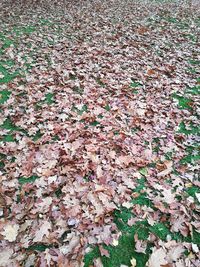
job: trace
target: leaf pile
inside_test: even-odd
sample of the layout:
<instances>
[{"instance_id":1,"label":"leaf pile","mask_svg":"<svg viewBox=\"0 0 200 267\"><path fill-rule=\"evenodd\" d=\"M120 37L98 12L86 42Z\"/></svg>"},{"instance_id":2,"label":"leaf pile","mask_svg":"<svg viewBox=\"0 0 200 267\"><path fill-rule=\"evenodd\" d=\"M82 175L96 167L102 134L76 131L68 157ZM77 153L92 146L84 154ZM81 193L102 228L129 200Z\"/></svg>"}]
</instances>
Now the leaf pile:
<instances>
[{"instance_id":1,"label":"leaf pile","mask_svg":"<svg viewBox=\"0 0 200 267\"><path fill-rule=\"evenodd\" d=\"M18 2L10 9L8 3L1 2L0 65L0 166L1 170L0 209L0 266L90 266L132 266L165 267L199 266L200 225L199 221L200 201L199 152L200 130L199 122L200 100L199 96L200 76L199 66L200 62L198 37L200 23L198 2L193 1L190 6L186 1L180 5L179 1L93 1L66 2L64 8L62 2L54 2L48 10L42 3L28 6L29 2L22 7ZM127 232L131 236L133 250L138 253L135 257L130 253L127 259L112 263L112 248L119 249ZM84 256L91 252L92 248L98 248L97 257L87 260ZM144 260L138 261L137 255L144 255Z\"/></svg>"}]
</instances>

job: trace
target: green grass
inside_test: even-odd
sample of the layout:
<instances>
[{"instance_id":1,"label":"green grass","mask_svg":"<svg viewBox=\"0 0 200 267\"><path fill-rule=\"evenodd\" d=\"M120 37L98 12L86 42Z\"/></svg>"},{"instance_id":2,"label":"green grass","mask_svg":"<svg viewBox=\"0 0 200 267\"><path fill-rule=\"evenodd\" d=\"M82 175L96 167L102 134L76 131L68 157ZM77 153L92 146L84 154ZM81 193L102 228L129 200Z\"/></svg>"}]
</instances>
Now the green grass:
<instances>
[{"instance_id":1,"label":"green grass","mask_svg":"<svg viewBox=\"0 0 200 267\"><path fill-rule=\"evenodd\" d=\"M20 182L18 183L22 185L27 183L31 183L36 182L34 181L40 177L34 175L33 176L27 177L21 177L17 180Z\"/></svg>"},{"instance_id":2,"label":"green grass","mask_svg":"<svg viewBox=\"0 0 200 267\"><path fill-rule=\"evenodd\" d=\"M200 188L196 186L191 186L193 187L190 187L185 190L188 195L194 197L195 197L196 192L197 193L200 193Z\"/></svg>"},{"instance_id":3,"label":"green grass","mask_svg":"<svg viewBox=\"0 0 200 267\"><path fill-rule=\"evenodd\" d=\"M138 82L134 81L132 81L130 85L131 88L134 88L142 86L142 84Z\"/></svg>"},{"instance_id":4,"label":"green grass","mask_svg":"<svg viewBox=\"0 0 200 267\"><path fill-rule=\"evenodd\" d=\"M186 127L186 124L183 122L181 122L179 126L179 130L177 131L180 133L184 133L182 134L188 135L192 134L195 135L200 133L200 127L196 126L191 122L189 126Z\"/></svg>"},{"instance_id":5,"label":"green grass","mask_svg":"<svg viewBox=\"0 0 200 267\"><path fill-rule=\"evenodd\" d=\"M110 105L108 104L103 108L107 111L110 111L111 109Z\"/></svg>"},{"instance_id":6,"label":"green grass","mask_svg":"<svg viewBox=\"0 0 200 267\"><path fill-rule=\"evenodd\" d=\"M200 93L200 86L193 86L195 87L187 88L185 92L188 94L197 95L199 95Z\"/></svg>"},{"instance_id":7,"label":"green grass","mask_svg":"<svg viewBox=\"0 0 200 267\"><path fill-rule=\"evenodd\" d=\"M118 241L119 241L118 245L116 246L109 246L103 245L104 248L108 251L110 255L109 258L108 258L104 256L100 256L100 253L98 247L94 247L88 254L86 254L84 262L85 263L84 267L88 267L92 264L94 259L100 257L104 267L114 267L112 266L118 267L122 264L129 266L130 266L130 262L132 258L135 258L137 262L137 267L144 267L149 257L150 251L150 245L149 243L146 250L146 254L140 253L135 252L135 246L134 235L137 233L141 239L146 239L148 236L148 231L146 228L146 222L142 222L137 224L133 227L120 227L120 224L117 223L118 227L123 231L121 236ZM120 219L127 221L127 213L122 211L122 214L118 213L118 215L116 212L116 215L115 220Z\"/></svg>"},{"instance_id":8,"label":"green grass","mask_svg":"<svg viewBox=\"0 0 200 267\"><path fill-rule=\"evenodd\" d=\"M78 115L82 115L84 112L88 112L88 108L87 105L84 104L80 110L76 108L75 109Z\"/></svg>"},{"instance_id":9,"label":"green grass","mask_svg":"<svg viewBox=\"0 0 200 267\"><path fill-rule=\"evenodd\" d=\"M200 154L198 155L192 155L190 154L186 156L181 159L180 162L181 164L192 163L190 164L195 164L195 162L200 160Z\"/></svg>"},{"instance_id":10,"label":"green grass","mask_svg":"<svg viewBox=\"0 0 200 267\"><path fill-rule=\"evenodd\" d=\"M6 135L0 136L0 142L15 142L15 139L13 135L12 134L8 134Z\"/></svg>"},{"instance_id":11,"label":"green grass","mask_svg":"<svg viewBox=\"0 0 200 267\"><path fill-rule=\"evenodd\" d=\"M194 60L192 59L188 61L190 64L195 65L200 65L200 61L198 60Z\"/></svg>"},{"instance_id":12,"label":"green grass","mask_svg":"<svg viewBox=\"0 0 200 267\"><path fill-rule=\"evenodd\" d=\"M16 126L9 117L0 125L1 130L2 129L9 130L10 132L11 133L15 131L21 132L22 133L26 135L28 135L26 131L20 127Z\"/></svg>"},{"instance_id":13,"label":"green grass","mask_svg":"<svg viewBox=\"0 0 200 267\"><path fill-rule=\"evenodd\" d=\"M54 103L55 102L54 98L54 94L52 93L47 93L45 96L45 102L49 105Z\"/></svg>"},{"instance_id":14,"label":"green grass","mask_svg":"<svg viewBox=\"0 0 200 267\"><path fill-rule=\"evenodd\" d=\"M151 202L148 198L146 193L141 193L140 195L132 200L131 203L135 205L137 204L142 206L145 205L148 207L153 207L152 203Z\"/></svg>"},{"instance_id":15,"label":"green grass","mask_svg":"<svg viewBox=\"0 0 200 267\"><path fill-rule=\"evenodd\" d=\"M190 99L176 94L174 94L173 97L178 100L178 104L180 109L188 109L192 110L191 104L194 102Z\"/></svg>"},{"instance_id":16,"label":"green grass","mask_svg":"<svg viewBox=\"0 0 200 267\"><path fill-rule=\"evenodd\" d=\"M135 258L137 262L137 267L144 267L149 257L151 244L148 244L146 254L139 253L135 252L135 248L134 235L138 233L138 238L142 240L147 240L150 232L149 229L149 225L146 220L137 222L134 226L130 227L127 223L130 218L134 217L132 211L124 207L122 207L114 212L114 221L118 228L122 232L122 236L119 238L119 242L117 246L105 246L103 247L109 251L110 257L108 258L104 256L100 256L100 253L98 247L94 247L91 252L87 253L85 257L85 263L84 267L89 267L93 262L94 258L100 257L102 261L104 267L114 267L112 266L118 267L122 264L130 266L130 262L132 258ZM149 199L146 197L146 193L140 193L140 195L131 201L134 204L144 205L149 206L153 206ZM140 173L142 174L142 178L137 180L138 185L134 191L135 192L139 192L142 190L144 190L146 181L145 175L147 175L147 168L141 168Z\"/></svg>"},{"instance_id":17,"label":"green grass","mask_svg":"<svg viewBox=\"0 0 200 267\"><path fill-rule=\"evenodd\" d=\"M39 131L41 130L38 130L35 135L34 135L32 139L33 139L34 143L35 142L40 139L43 135L44 134Z\"/></svg>"},{"instance_id":18,"label":"green grass","mask_svg":"<svg viewBox=\"0 0 200 267\"><path fill-rule=\"evenodd\" d=\"M32 245L30 246L25 250L33 252L31 251L37 251L42 252L49 248L54 247L52 245L40 244L35 244L37 245Z\"/></svg>"},{"instance_id":19,"label":"green grass","mask_svg":"<svg viewBox=\"0 0 200 267\"><path fill-rule=\"evenodd\" d=\"M0 104L2 104L6 102L9 98L11 94L11 92L7 90L3 90L1 91L0 92Z\"/></svg>"}]
</instances>

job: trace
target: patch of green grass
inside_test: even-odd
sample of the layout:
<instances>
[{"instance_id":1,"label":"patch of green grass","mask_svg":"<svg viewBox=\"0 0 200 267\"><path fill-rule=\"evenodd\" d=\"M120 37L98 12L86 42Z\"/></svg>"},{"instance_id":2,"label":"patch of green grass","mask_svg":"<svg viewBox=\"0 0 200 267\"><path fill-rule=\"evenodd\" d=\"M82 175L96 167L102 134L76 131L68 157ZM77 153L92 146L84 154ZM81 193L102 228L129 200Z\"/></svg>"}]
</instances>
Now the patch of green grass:
<instances>
[{"instance_id":1,"label":"patch of green grass","mask_svg":"<svg viewBox=\"0 0 200 267\"><path fill-rule=\"evenodd\" d=\"M168 16L167 21L174 24L179 22L178 19L177 19L173 17L169 17Z\"/></svg>"},{"instance_id":2,"label":"patch of green grass","mask_svg":"<svg viewBox=\"0 0 200 267\"><path fill-rule=\"evenodd\" d=\"M180 160L180 163L183 164L189 163L193 164L196 162L194 161L199 161L200 159L200 154L198 155L192 155L190 154L186 156Z\"/></svg>"},{"instance_id":3,"label":"patch of green grass","mask_svg":"<svg viewBox=\"0 0 200 267\"><path fill-rule=\"evenodd\" d=\"M50 20L46 19L41 19L40 21L40 25L46 25L51 26L53 24Z\"/></svg>"},{"instance_id":4,"label":"patch of green grass","mask_svg":"<svg viewBox=\"0 0 200 267\"><path fill-rule=\"evenodd\" d=\"M88 267L93 264L94 257L95 258L96 258L100 257L103 265L105 267L121 267L119 266L123 264L129 266L130 266L130 262L132 258L135 258L137 263L137 267L144 267L149 257L150 251L150 245L147 246L146 254L139 253L135 252L135 247L134 236L136 232L139 236L140 234L143 239L146 239L148 236L148 232L144 230L146 226L146 222L142 222L138 224L137 224L135 228L133 227L129 227L129 231L123 232L122 236L119 238L119 242L117 246L109 246L103 245L104 248L109 251L110 257L108 258L104 256L100 256L100 253L98 247L95 247L92 251L87 254L86 254L84 262L85 263L84 267Z\"/></svg>"},{"instance_id":5,"label":"patch of green grass","mask_svg":"<svg viewBox=\"0 0 200 267\"><path fill-rule=\"evenodd\" d=\"M156 168L156 163L154 162L152 162L148 164L148 167L151 168Z\"/></svg>"},{"instance_id":6,"label":"patch of green grass","mask_svg":"<svg viewBox=\"0 0 200 267\"><path fill-rule=\"evenodd\" d=\"M70 79L72 80L76 80L76 76L70 73L69 76Z\"/></svg>"},{"instance_id":7,"label":"patch of green grass","mask_svg":"<svg viewBox=\"0 0 200 267\"><path fill-rule=\"evenodd\" d=\"M126 232L130 230L130 228L127 224L128 220L133 217L134 217L133 213L129 209L124 207L120 207L120 209L119 210L115 210L114 213L114 221L120 231L122 231Z\"/></svg>"},{"instance_id":8,"label":"patch of green grass","mask_svg":"<svg viewBox=\"0 0 200 267\"><path fill-rule=\"evenodd\" d=\"M28 133L23 129L19 127L14 124L13 123L11 119L9 118L8 118L3 122L4 123L0 125L0 128L5 129L10 131L10 132L9 134L15 131L17 131L23 133L28 136Z\"/></svg>"},{"instance_id":9,"label":"patch of green grass","mask_svg":"<svg viewBox=\"0 0 200 267\"><path fill-rule=\"evenodd\" d=\"M100 78L97 78L96 81L101 87L105 87L105 85L101 80Z\"/></svg>"},{"instance_id":10,"label":"patch of green grass","mask_svg":"<svg viewBox=\"0 0 200 267\"><path fill-rule=\"evenodd\" d=\"M120 237L118 246L114 247L110 246L105 246L104 248L108 250L110 256L109 258L105 257L106 256L101 257L102 261L104 267L111 267L116 266L114 267L119 267L123 264L129 266L130 266L130 262L132 258L135 258L137 263L137 267L144 267L148 259L149 255L149 248L146 254L139 253L135 252L134 241L134 232L130 233L128 233Z\"/></svg>"},{"instance_id":11,"label":"patch of green grass","mask_svg":"<svg viewBox=\"0 0 200 267\"><path fill-rule=\"evenodd\" d=\"M43 135L44 134L39 131L41 130L38 130L34 136L33 139L34 143L35 142L40 139Z\"/></svg>"},{"instance_id":12,"label":"patch of green grass","mask_svg":"<svg viewBox=\"0 0 200 267\"><path fill-rule=\"evenodd\" d=\"M185 22L181 22L177 24L177 27L180 29L185 29L189 28L189 24ZM193 40L192 37L193 36L188 34L188 36L187 37L192 40Z\"/></svg>"},{"instance_id":13,"label":"patch of green grass","mask_svg":"<svg viewBox=\"0 0 200 267\"><path fill-rule=\"evenodd\" d=\"M100 125L100 122L99 122L95 120L96 121L94 121L89 124L92 126L96 126Z\"/></svg>"},{"instance_id":14,"label":"patch of green grass","mask_svg":"<svg viewBox=\"0 0 200 267\"><path fill-rule=\"evenodd\" d=\"M134 127L132 128L131 129L131 133L134 134L139 131L139 128L135 127Z\"/></svg>"},{"instance_id":15,"label":"patch of green grass","mask_svg":"<svg viewBox=\"0 0 200 267\"><path fill-rule=\"evenodd\" d=\"M143 85L139 82L137 82L137 81L132 79L132 83L131 81L130 86L132 88L136 88L141 86Z\"/></svg>"},{"instance_id":16,"label":"patch of green grass","mask_svg":"<svg viewBox=\"0 0 200 267\"><path fill-rule=\"evenodd\" d=\"M86 255L84 259L84 267L89 267L93 264L93 260L96 258L99 258L100 256L100 252L98 247L96 246L90 249L92 250L88 253Z\"/></svg>"},{"instance_id":17,"label":"patch of green grass","mask_svg":"<svg viewBox=\"0 0 200 267\"><path fill-rule=\"evenodd\" d=\"M195 87L187 88L185 92L188 94L197 95L199 95L200 93L200 86L193 86Z\"/></svg>"},{"instance_id":18,"label":"patch of green grass","mask_svg":"<svg viewBox=\"0 0 200 267\"><path fill-rule=\"evenodd\" d=\"M60 137L57 135L53 136L52 139L53 141L57 141L60 140Z\"/></svg>"},{"instance_id":19,"label":"patch of green grass","mask_svg":"<svg viewBox=\"0 0 200 267\"><path fill-rule=\"evenodd\" d=\"M0 79L0 83L8 83L18 76L19 74L19 72L17 71L11 74L7 73L8 74L4 75L4 77Z\"/></svg>"},{"instance_id":20,"label":"patch of green grass","mask_svg":"<svg viewBox=\"0 0 200 267\"><path fill-rule=\"evenodd\" d=\"M5 77L8 73L8 72L6 68L1 64L0 65L0 71ZM1 77L1 79L2 79L2 78Z\"/></svg>"},{"instance_id":21,"label":"patch of green grass","mask_svg":"<svg viewBox=\"0 0 200 267\"><path fill-rule=\"evenodd\" d=\"M7 90L3 90L1 91L0 92L0 104L2 104L6 102L9 98L11 94L11 92Z\"/></svg>"},{"instance_id":22,"label":"patch of green grass","mask_svg":"<svg viewBox=\"0 0 200 267\"><path fill-rule=\"evenodd\" d=\"M3 66L5 65L10 67L14 65L15 64L14 60L8 59L6 60L4 60L0 61L0 66L4 65ZM1 66L0 68L1 70Z\"/></svg>"},{"instance_id":23,"label":"patch of green grass","mask_svg":"<svg viewBox=\"0 0 200 267\"><path fill-rule=\"evenodd\" d=\"M144 167L140 169L139 172L141 175L146 176L148 175L148 169L145 167Z\"/></svg>"},{"instance_id":24,"label":"patch of green grass","mask_svg":"<svg viewBox=\"0 0 200 267\"><path fill-rule=\"evenodd\" d=\"M197 193L200 193L200 188L196 186L191 186L193 187L190 187L185 190L188 195L194 197L195 197L196 192Z\"/></svg>"},{"instance_id":25,"label":"patch of green grass","mask_svg":"<svg viewBox=\"0 0 200 267\"><path fill-rule=\"evenodd\" d=\"M152 226L149 227L151 228L149 228L151 232L157 236L162 240L166 240L168 234L169 236L171 233L169 229L165 224L161 223L156 223Z\"/></svg>"},{"instance_id":26,"label":"patch of green grass","mask_svg":"<svg viewBox=\"0 0 200 267\"><path fill-rule=\"evenodd\" d=\"M2 161L0 161L0 171L3 171L5 166L5 163Z\"/></svg>"},{"instance_id":27,"label":"patch of green grass","mask_svg":"<svg viewBox=\"0 0 200 267\"><path fill-rule=\"evenodd\" d=\"M141 193L140 195L132 200L131 199L131 203L135 205L137 204L141 206L147 205L145 206L149 207L152 207L153 209L153 205L151 201L147 198L147 194L145 193Z\"/></svg>"},{"instance_id":28,"label":"patch of green grass","mask_svg":"<svg viewBox=\"0 0 200 267\"><path fill-rule=\"evenodd\" d=\"M178 100L178 102L179 108L184 109L188 109L192 110L191 104L194 102L190 99L176 94L174 94L173 97Z\"/></svg>"},{"instance_id":29,"label":"patch of green grass","mask_svg":"<svg viewBox=\"0 0 200 267\"><path fill-rule=\"evenodd\" d=\"M6 135L2 135L4 136L0 137L0 142L15 142L15 140L12 134L8 134Z\"/></svg>"},{"instance_id":30,"label":"patch of green grass","mask_svg":"<svg viewBox=\"0 0 200 267\"><path fill-rule=\"evenodd\" d=\"M54 98L54 94L52 93L47 93L45 96L45 102L49 105L54 103L55 102Z\"/></svg>"},{"instance_id":31,"label":"patch of green grass","mask_svg":"<svg viewBox=\"0 0 200 267\"><path fill-rule=\"evenodd\" d=\"M15 126L11 120L12 119L8 118L3 122L4 123L0 125L0 128L2 128L7 130L14 131L19 129L19 127Z\"/></svg>"},{"instance_id":32,"label":"patch of green grass","mask_svg":"<svg viewBox=\"0 0 200 267\"><path fill-rule=\"evenodd\" d=\"M5 38L4 41L4 43L1 48L3 50L10 47L13 43L14 45L13 41L7 38Z\"/></svg>"},{"instance_id":33,"label":"patch of green grass","mask_svg":"<svg viewBox=\"0 0 200 267\"><path fill-rule=\"evenodd\" d=\"M35 182L35 180L39 178L38 176L34 175L33 176L27 177L21 177L17 180L20 182L18 183L22 185L27 183L31 183Z\"/></svg>"},{"instance_id":34,"label":"patch of green grass","mask_svg":"<svg viewBox=\"0 0 200 267\"><path fill-rule=\"evenodd\" d=\"M188 62L193 65L200 65L200 60L192 60L194 59L188 61Z\"/></svg>"},{"instance_id":35,"label":"patch of green grass","mask_svg":"<svg viewBox=\"0 0 200 267\"><path fill-rule=\"evenodd\" d=\"M119 131L114 131L114 133L113 131L114 135L119 135Z\"/></svg>"},{"instance_id":36,"label":"patch of green grass","mask_svg":"<svg viewBox=\"0 0 200 267\"><path fill-rule=\"evenodd\" d=\"M111 109L111 108L108 103L104 108L105 110L110 111Z\"/></svg>"},{"instance_id":37,"label":"patch of green grass","mask_svg":"<svg viewBox=\"0 0 200 267\"><path fill-rule=\"evenodd\" d=\"M100 119L103 119L103 115L101 114L100 113L97 117Z\"/></svg>"},{"instance_id":38,"label":"patch of green grass","mask_svg":"<svg viewBox=\"0 0 200 267\"><path fill-rule=\"evenodd\" d=\"M199 247L200 243L200 233L196 231L193 231L193 235L192 242L198 245Z\"/></svg>"},{"instance_id":39,"label":"patch of green grass","mask_svg":"<svg viewBox=\"0 0 200 267\"><path fill-rule=\"evenodd\" d=\"M88 109L87 105L84 104L81 109L82 110L76 109L78 114L78 115L82 115L83 113L88 111Z\"/></svg>"},{"instance_id":40,"label":"patch of green grass","mask_svg":"<svg viewBox=\"0 0 200 267\"><path fill-rule=\"evenodd\" d=\"M18 26L13 27L13 31L16 35L17 36L22 36L24 34L30 34L35 31L36 31L36 27L31 25L27 25L29 26L22 26L24 27Z\"/></svg>"},{"instance_id":41,"label":"patch of green grass","mask_svg":"<svg viewBox=\"0 0 200 267\"><path fill-rule=\"evenodd\" d=\"M82 95L84 91L84 89L79 87L75 86L73 89L74 92L78 94Z\"/></svg>"},{"instance_id":42,"label":"patch of green grass","mask_svg":"<svg viewBox=\"0 0 200 267\"><path fill-rule=\"evenodd\" d=\"M46 250L48 248L54 247L51 245L40 244L36 244L34 245L29 246L26 250L29 251L37 251L42 252Z\"/></svg>"},{"instance_id":43,"label":"patch of green grass","mask_svg":"<svg viewBox=\"0 0 200 267\"><path fill-rule=\"evenodd\" d=\"M46 103L46 104L50 105L54 103L55 103L54 94L52 93L48 93L45 95L45 99L43 100L38 101L35 105L36 110L37 110L43 107L41 106Z\"/></svg>"},{"instance_id":44,"label":"patch of green grass","mask_svg":"<svg viewBox=\"0 0 200 267\"><path fill-rule=\"evenodd\" d=\"M137 186L134 190L134 192L139 192L145 188L146 180L146 179L143 175L143 177L137 180L137 184L139 184Z\"/></svg>"},{"instance_id":45,"label":"patch of green grass","mask_svg":"<svg viewBox=\"0 0 200 267\"><path fill-rule=\"evenodd\" d=\"M55 192L56 197L59 198L60 198L61 194L62 196L62 191L59 187Z\"/></svg>"},{"instance_id":46,"label":"patch of green grass","mask_svg":"<svg viewBox=\"0 0 200 267\"><path fill-rule=\"evenodd\" d=\"M187 68L187 70L189 73L196 74L197 72L198 71L194 68Z\"/></svg>"},{"instance_id":47,"label":"patch of green grass","mask_svg":"<svg viewBox=\"0 0 200 267\"><path fill-rule=\"evenodd\" d=\"M173 152L168 152L165 154L165 158L168 160L171 160L173 155Z\"/></svg>"},{"instance_id":48,"label":"patch of green grass","mask_svg":"<svg viewBox=\"0 0 200 267\"><path fill-rule=\"evenodd\" d=\"M179 133L183 133L187 135L194 134L192 135L199 134L200 132L200 127L196 126L195 127L191 121L189 128L187 125L187 128L184 122L181 122L179 126L179 130L178 131Z\"/></svg>"}]
</instances>

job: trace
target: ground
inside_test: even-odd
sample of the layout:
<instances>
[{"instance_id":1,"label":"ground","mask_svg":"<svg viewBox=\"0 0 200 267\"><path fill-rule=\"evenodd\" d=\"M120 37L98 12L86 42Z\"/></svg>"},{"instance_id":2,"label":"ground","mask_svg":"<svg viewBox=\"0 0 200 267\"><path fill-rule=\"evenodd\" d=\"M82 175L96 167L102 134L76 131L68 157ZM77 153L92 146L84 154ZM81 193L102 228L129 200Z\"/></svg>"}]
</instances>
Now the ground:
<instances>
[{"instance_id":1,"label":"ground","mask_svg":"<svg viewBox=\"0 0 200 267\"><path fill-rule=\"evenodd\" d=\"M199 117L200 105L200 55L199 51L200 5L198 1L151 0L131 1L119 0L87 1L2 1L0 5L0 112L0 177L1 181L0 196L0 266L14 266L105 267L200 267L200 222L200 180L199 167L200 155L199 151L200 131Z\"/></svg>"}]
</instances>

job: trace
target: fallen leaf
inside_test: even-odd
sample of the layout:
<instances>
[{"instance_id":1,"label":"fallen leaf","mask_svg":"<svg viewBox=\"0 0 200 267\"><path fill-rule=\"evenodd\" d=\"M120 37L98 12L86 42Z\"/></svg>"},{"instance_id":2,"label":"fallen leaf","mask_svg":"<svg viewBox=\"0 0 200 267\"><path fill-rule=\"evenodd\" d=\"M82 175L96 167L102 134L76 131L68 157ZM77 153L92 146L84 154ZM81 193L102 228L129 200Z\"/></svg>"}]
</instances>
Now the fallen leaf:
<instances>
[{"instance_id":1,"label":"fallen leaf","mask_svg":"<svg viewBox=\"0 0 200 267\"><path fill-rule=\"evenodd\" d=\"M130 262L131 262L131 267L136 267L136 265L137 263L135 258L132 258Z\"/></svg>"},{"instance_id":2,"label":"fallen leaf","mask_svg":"<svg viewBox=\"0 0 200 267\"><path fill-rule=\"evenodd\" d=\"M5 267L9 265L7 264L11 262L10 260L13 253L13 250L8 248L5 250L0 252L0 265L1 267Z\"/></svg>"},{"instance_id":3,"label":"fallen leaf","mask_svg":"<svg viewBox=\"0 0 200 267\"><path fill-rule=\"evenodd\" d=\"M14 224L9 224L5 225L3 229L5 230L2 233L2 234L4 237L4 239L10 241L8 242L13 242L15 241L18 234L19 226L20 225Z\"/></svg>"},{"instance_id":4,"label":"fallen leaf","mask_svg":"<svg viewBox=\"0 0 200 267\"><path fill-rule=\"evenodd\" d=\"M103 248L104 247L100 245L99 248L99 249L101 256L106 256L108 259L110 256L109 251Z\"/></svg>"},{"instance_id":5,"label":"fallen leaf","mask_svg":"<svg viewBox=\"0 0 200 267\"><path fill-rule=\"evenodd\" d=\"M147 267L162 267L160 266L168 264L167 260L166 259L167 255L164 249L163 248L159 248L159 249L154 248L153 251L153 253L151 254L149 259L147 263Z\"/></svg>"},{"instance_id":6,"label":"fallen leaf","mask_svg":"<svg viewBox=\"0 0 200 267\"><path fill-rule=\"evenodd\" d=\"M51 229L51 225L50 222L46 221L43 221L41 225L37 227L39 228L35 233L35 235L33 239L33 242L41 242L43 240L44 236L48 237L49 235L49 230Z\"/></svg>"}]
</instances>

